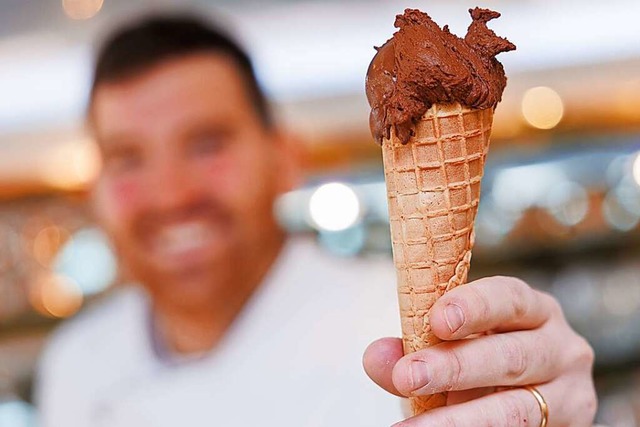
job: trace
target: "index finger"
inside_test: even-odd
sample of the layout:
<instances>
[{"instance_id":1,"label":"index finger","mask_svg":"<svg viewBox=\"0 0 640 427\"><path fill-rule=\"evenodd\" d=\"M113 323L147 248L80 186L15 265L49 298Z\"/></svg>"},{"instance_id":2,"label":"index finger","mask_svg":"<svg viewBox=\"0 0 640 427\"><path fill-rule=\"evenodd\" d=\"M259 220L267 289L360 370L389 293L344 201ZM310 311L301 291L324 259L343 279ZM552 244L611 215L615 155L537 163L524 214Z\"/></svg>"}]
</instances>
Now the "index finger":
<instances>
[{"instance_id":1,"label":"index finger","mask_svg":"<svg viewBox=\"0 0 640 427\"><path fill-rule=\"evenodd\" d=\"M435 335L444 340L461 339L473 334L495 331L500 332L533 329L539 327L548 320L556 304L554 299L548 295L533 289L524 282L515 278L498 276L481 279L453 289L437 300L430 312L430 324Z\"/></svg>"}]
</instances>

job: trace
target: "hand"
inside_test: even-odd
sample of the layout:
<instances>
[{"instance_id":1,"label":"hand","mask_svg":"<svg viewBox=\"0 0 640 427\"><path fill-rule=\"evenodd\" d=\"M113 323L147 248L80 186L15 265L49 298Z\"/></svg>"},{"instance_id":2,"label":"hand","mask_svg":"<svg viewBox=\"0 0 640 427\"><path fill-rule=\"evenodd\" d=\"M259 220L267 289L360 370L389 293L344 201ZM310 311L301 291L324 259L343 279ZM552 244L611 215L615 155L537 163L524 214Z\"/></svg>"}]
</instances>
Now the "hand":
<instances>
[{"instance_id":1,"label":"hand","mask_svg":"<svg viewBox=\"0 0 640 427\"><path fill-rule=\"evenodd\" d=\"M449 391L447 406L400 422L393 427L539 427L541 420L541 411L533 395L521 386L534 385L549 405L548 427L584 427L593 425L597 402L592 379L593 351L586 341L572 330L564 318L561 307L552 296L533 289L518 279L506 277L490 277L454 289L440 298L432 308L430 318L433 332L445 342L403 357L401 339L385 338L372 343L366 350L363 361L366 372L383 389L399 396L417 396Z\"/></svg>"}]
</instances>

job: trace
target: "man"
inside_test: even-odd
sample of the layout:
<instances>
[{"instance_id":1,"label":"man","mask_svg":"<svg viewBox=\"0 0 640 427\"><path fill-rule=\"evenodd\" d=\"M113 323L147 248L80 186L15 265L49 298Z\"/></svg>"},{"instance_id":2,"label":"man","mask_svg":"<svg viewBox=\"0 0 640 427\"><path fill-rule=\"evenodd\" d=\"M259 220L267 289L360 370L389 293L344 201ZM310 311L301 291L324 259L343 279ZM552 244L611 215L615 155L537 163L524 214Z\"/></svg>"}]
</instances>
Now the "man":
<instances>
[{"instance_id":1,"label":"man","mask_svg":"<svg viewBox=\"0 0 640 427\"><path fill-rule=\"evenodd\" d=\"M64 326L53 338L42 361L38 393L43 427L219 425L358 426L388 425L402 418L399 403L367 382L358 364L362 350L373 337L397 331L393 271L390 263L336 260L303 240L288 240L274 218L272 205L277 195L295 186L296 170L292 147L273 121L246 54L224 35L193 19L161 17L142 21L117 33L99 53L92 89L88 121L102 152L103 169L94 189L95 214L112 239L128 276L141 286L125 290ZM488 279L451 293L433 314L434 329L446 340L457 340L473 333L491 331L496 334L486 339L455 341L431 351L402 358L397 340L381 340L370 346L365 357L365 369L380 386L395 394L429 393L441 389L469 390L452 394L452 403L465 402L410 421L405 425L502 425L511 427L542 418L533 395L523 389L496 392L496 386L539 384L554 413L550 427L571 425L571 417L593 418L590 350L565 323L555 302L514 279ZM574 385L575 398L563 395ZM455 306L458 326L449 311ZM502 350L495 359L495 346Z\"/></svg>"},{"instance_id":2,"label":"man","mask_svg":"<svg viewBox=\"0 0 640 427\"><path fill-rule=\"evenodd\" d=\"M246 55L224 35L188 18L160 18L143 21L115 35L104 47L97 61L89 111L89 125L101 149L103 168L92 194L97 217L112 239L128 277L141 284L144 291L127 289L66 325L53 337L42 363L38 391L43 427L219 425L243 426L271 424L303 426L337 425L347 416L365 426L374 423L366 414L389 423L400 418L398 402L378 391L361 370L361 355L368 342L380 333L396 331L392 269L385 263L334 259L303 239L286 242L285 233L277 224L272 207L275 197L296 184L296 166L292 148L272 118ZM371 401L386 402L373 413L367 406Z\"/></svg>"}]
</instances>

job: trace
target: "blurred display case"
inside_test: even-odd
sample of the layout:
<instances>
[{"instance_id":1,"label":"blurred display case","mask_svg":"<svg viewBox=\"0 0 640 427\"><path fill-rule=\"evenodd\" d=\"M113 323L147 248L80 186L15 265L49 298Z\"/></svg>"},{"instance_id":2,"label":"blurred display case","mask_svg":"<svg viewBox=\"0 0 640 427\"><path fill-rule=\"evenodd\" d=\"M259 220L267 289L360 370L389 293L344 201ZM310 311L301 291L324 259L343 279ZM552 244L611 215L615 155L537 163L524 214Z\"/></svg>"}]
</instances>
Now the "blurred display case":
<instances>
[{"instance_id":1,"label":"blurred display case","mask_svg":"<svg viewBox=\"0 0 640 427\"><path fill-rule=\"evenodd\" d=\"M613 143L555 144L562 148L534 154L498 151L488 164L477 222L477 243L472 264L472 277L500 274L517 275L538 288L548 291L558 298L570 323L591 342L597 354L596 378L601 400L600 421L613 426L640 426L640 271L640 141L632 138ZM101 296L118 281L116 261L105 238L92 221L83 196L51 195L5 201L0 206L0 337L0 390L6 402L17 402L16 396L28 401L33 368L46 335L59 319L73 315L82 306ZM312 177L305 186L282 197L276 207L281 222L293 233L316 233L319 242L329 250L344 256L360 256L367 253L390 254L386 193L382 174L378 167L366 165L354 171Z\"/></svg>"},{"instance_id":2,"label":"blurred display case","mask_svg":"<svg viewBox=\"0 0 640 427\"><path fill-rule=\"evenodd\" d=\"M476 246L472 261L471 278L500 274L519 276L535 287L553 294L563 306L567 319L577 331L589 340L596 352L596 383L601 401L599 420L606 425L632 427L640 426L640 249L640 137L598 139L591 137L578 142L574 139L554 141L551 149L528 153L517 149L492 151L483 183L482 197L476 222ZM385 187L380 171L370 171L356 176L334 176L330 184L322 182L285 196L280 207L287 224L296 231L315 228L321 243L334 252L349 255L365 252L391 253Z\"/></svg>"}]
</instances>

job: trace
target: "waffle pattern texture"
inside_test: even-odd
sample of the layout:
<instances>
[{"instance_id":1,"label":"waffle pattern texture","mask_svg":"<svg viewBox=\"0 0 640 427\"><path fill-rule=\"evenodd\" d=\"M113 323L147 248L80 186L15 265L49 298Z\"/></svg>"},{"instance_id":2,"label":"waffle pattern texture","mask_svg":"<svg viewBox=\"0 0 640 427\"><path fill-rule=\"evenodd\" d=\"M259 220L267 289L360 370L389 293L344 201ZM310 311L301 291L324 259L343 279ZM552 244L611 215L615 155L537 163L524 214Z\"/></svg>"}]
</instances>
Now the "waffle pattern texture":
<instances>
[{"instance_id":1,"label":"waffle pattern texture","mask_svg":"<svg viewBox=\"0 0 640 427\"><path fill-rule=\"evenodd\" d=\"M447 291L466 282L474 238L474 224L480 196L480 188L490 136L494 109L477 110L469 109L458 104L435 105L416 123L414 135L407 144L401 144L392 131L391 138L383 141L383 158L388 200L394 262L397 271L398 291L405 354L439 343L431 331L428 314L435 301ZM411 398L414 415L446 404L446 392L425 397Z\"/></svg>"}]
</instances>

